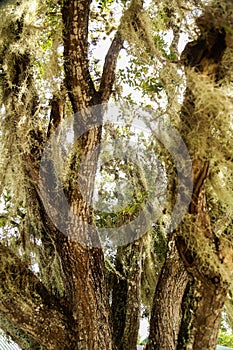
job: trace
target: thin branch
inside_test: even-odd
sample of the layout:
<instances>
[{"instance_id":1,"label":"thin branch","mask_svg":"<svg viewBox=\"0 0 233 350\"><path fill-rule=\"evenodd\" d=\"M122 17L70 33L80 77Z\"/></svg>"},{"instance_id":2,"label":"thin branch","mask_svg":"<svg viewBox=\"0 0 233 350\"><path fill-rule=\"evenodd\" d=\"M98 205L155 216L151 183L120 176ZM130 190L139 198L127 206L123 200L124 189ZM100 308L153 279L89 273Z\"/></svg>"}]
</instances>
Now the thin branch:
<instances>
[{"instance_id":1,"label":"thin branch","mask_svg":"<svg viewBox=\"0 0 233 350\"><path fill-rule=\"evenodd\" d=\"M115 74L117 62L117 59L120 51L123 47L123 43L124 41L119 31L118 30L113 40L111 45L105 58L105 64L104 64L102 76L99 90L101 101L102 102L107 102L112 92L113 85L115 80Z\"/></svg>"},{"instance_id":2,"label":"thin branch","mask_svg":"<svg viewBox=\"0 0 233 350\"><path fill-rule=\"evenodd\" d=\"M143 8L143 0L132 0L128 8L122 16L121 22L113 40L107 54L105 58L105 62L101 79L99 91L100 95L100 102L107 102L109 99L112 92L113 85L115 81L115 76L118 56L120 51L123 47L124 39L121 33L122 31L122 25L124 28L124 23L128 18L128 13L132 18L132 22L137 15L138 11L139 13Z\"/></svg>"},{"instance_id":3,"label":"thin branch","mask_svg":"<svg viewBox=\"0 0 233 350\"><path fill-rule=\"evenodd\" d=\"M20 224L15 221L16 220L10 219L9 218L7 215L8 214L0 214L0 221L1 219L5 221L6 224L9 223L13 225L14 226L18 227L19 225Z\"/></svg>"}]
</instances>

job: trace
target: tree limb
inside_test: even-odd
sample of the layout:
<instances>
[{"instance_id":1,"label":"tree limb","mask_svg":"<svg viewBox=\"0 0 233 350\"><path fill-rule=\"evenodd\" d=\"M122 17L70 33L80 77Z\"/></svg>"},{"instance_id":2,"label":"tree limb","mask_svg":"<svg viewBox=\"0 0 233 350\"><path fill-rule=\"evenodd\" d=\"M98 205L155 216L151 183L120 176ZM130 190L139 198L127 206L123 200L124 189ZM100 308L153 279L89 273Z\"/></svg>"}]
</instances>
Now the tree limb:
<instances>
[{"instance_id":1,"label":"tree limb","mask_svg":"<svg viewBox=\"0 0 233 350\"><path fill-rule=\"evenodd\" d=\"M49 124L48 126L47 137L48 139L51 135L57 128L60 124L64 116L64 104L65 100L63 95L65 94L61 90L59 95L54 94L52 99L50 103L51 107L50 118Z\"/></svg>"},{"instance_id":2,"label":"tree limb","mask_svg":"<svg viewBox=\"0 0 233 350\"><path fill-rule=\"evenodd\" d=\"M64 48L64 58L65 82L74 113L79 111L84 108L88 107L90 101L93 97L95 93L94 85L89 72L88 55L88 28L89 16L91 0L65 0L62 7L62 16L64 28L63 30Z\"/></svg>"},{"instance_id":3,"label":"tree limb","mask_svg":"<svg viewBox=\"0 0 233 350\"><path fill-rule=\"evenodd\" d=\"M117 62L117 60L119 53L123 46L124 41L119 31L118 30L113 40L111 45L105 58L105 63L103 69L99 91L100 95L101 102L107 102L112 92L112 88L115 80L115 74Z\"/></svg>"},{"instance_id":4,"label":"tree limb","mask_svg":"<svg viewBox=\"0 0 233 350\"><path fill-rule=\"evenodd\" d=\"M0 328L5 332L6 336L10 336L11 339L16 343L17 343L22 350L42 350L42 348L39 343L38 343L24 332L20 329L14 326L0 310Z\"/></svg>"},{"instance_id":5,"label":"tree limb","mask_svg":"<svg viewBox=\"0 0 233 350\"><path fill-rule=\"evenodd\" d=\"M45 287L28 267L18 257L14 255L8 247L0 244L0 263L1 267L0 276L0 293L1 297L0 302L0 312L7 316L10 322L40 343L45 349L52 350L63 350L67 348L67 344L71 344L72 331L70 326L72 321L67 315L64 309L60 305L57 299L48 293Z\"/></svg>"},{"instance_id":6,"label":"tree limb","mask_svg":"<svg viewBox=\"0 0 233 350\"><path fill-rule=\"evenodd\" d=\"M128 20L128 15L130 12L133 21L135 20L134 16L137 16L137 13L143 9L143 0L132 0L128 8L125 13L122 17L121 22L105 58L105 62L101 79L99 91L100 97L101 102L107 102L109 99L112 92L112 88L115 80L115 74L117 63L117 59L120 51L123 47L124 40L121 33L122 29L122 25L124 25L124 22Z\"/></svg>"}]
</instances>

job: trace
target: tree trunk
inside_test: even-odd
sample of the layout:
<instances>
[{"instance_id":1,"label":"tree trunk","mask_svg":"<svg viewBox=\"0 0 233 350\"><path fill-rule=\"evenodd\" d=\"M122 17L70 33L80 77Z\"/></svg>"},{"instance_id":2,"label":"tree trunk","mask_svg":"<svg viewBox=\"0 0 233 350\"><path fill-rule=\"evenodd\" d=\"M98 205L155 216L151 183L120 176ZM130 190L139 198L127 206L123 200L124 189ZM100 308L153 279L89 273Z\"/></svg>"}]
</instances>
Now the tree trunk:
<instances>
[{"instance_id":1,"label":"tree trunk","mask_svg":"<svg viewBox=\"0 0 233 350\"><path fill-rule=\"evenodd\" d=\"M151 314L150 325L150 329L148 341L146 348L146 350L175 350L177 343L182 317L182 310L181 308L183 295L187 284L189 280L188 274L177 250L174 239L169 241L167 255L157 284Z\"/></svg>"},{"instance_id":2,"label":"tree trunk","mask_svg":"<svg viewBox=\"0 0 233 350\"><path fill-rule=\"evenodd\" d=\"M181 111L181 117L180 131L189 149L193 162L193 193L187 216L176 231L168 244L168 256L164 264L155 294L150 325L150 333L147 348L149 350L168 349L191 350L212 350L216 348L221 315L230 281L226 277L228 265L223 263L219 250L219 239L211 227L211 222L206 197L205 182L208 177L210 160L208 154L203 155L200 160L198 149L193 145L193 140L190 136L200 119L206 117L196 110L196 97L197 91L192 91L192 85L189 80L189 74L195 74L216 83L219 78L219 67L226 47L225 32L220 23L225 21L219 15L218 22L213 17L212 12L207 10L197 21L200 30L200 34L197 40L187 44L180 58L186 67L187 79L187 85L184 102ZM229 254L233 254L228 250Z\"/></svg>"},{"instance_id":3,"label":"tree trunk","mask_svg":"<svg viewBox=\"0 0 233 350\"><path fill-rule=\"evenodd\" d=\"M118 350L127 350L136 349L138 337L138 333L140 322L141 299L140 295L141 283L141 268L142 256L143 238L142 238L126 246L118 248L115 267L119 275L115 274L113 283L112 304L113 332L115 344Z\"/></svg>"},{"instance_id":4,"label":"tree trunk","mask_svg":"<svg viewBox=\"0 0 233 350\"><path fill-rule=\"evenodd\" d=\"M61 277L65 291L64 296L58 300L53 296L54 290L47 290L33 273L13 255L11 259L12 264L4 270L10 273L15 264L25 281L19 280L20 284L14 283L14 290L17 294L7 292L7 284L1 286L1 301L0 309L2 313L6 313L10 321L33 338L46 349L81 350L93 350L98 349L109 350L113 349L109 302L106 290L104 257L97 231L92 224L93 219L91 202L98 158L98 148L101 138L101 108L95 109L96 114L91 113L87 108L103 102L107 102L112 92L112 88L115 78L116 61L123 44L119 31L114 39L107 55L101 79L101 91L96 91L90 75L88 63L88 26L91 1L83 1L71 0L63 2L61 6L64 28L63 32L65 83L74 113L79 112L74 118L74 129L76 138L81 127L82 134L77 142L79 147L75 147L68 176L70 180L66 189L67 200L69 207L73 213L73 219L68 224L64 221L65 232L60 232L50 218L44 206L41 191L38 184L39 168L38 161L42 152L45 140L37 138L36 130L32 130L31 138L34 143L30 153L23 153L23 172L29 184L26 205L34 210L35 220L43 229L40 233L43 237L42 242L51 242L52 246L47 247L56 250L61 267ZM10 111L19 119L10 118L14 131L13 136L17 141L17 131L15 126L24 115L24 110L20 113L23 104L18 99L26 83L30 93L28 99L31 109L26 109L31 119L34 115L34 96L32 92L30 69L31 58L29 53L15 55L13 50L12 57L12 75L6 74L6 83L3 90L4 98L11 107ZM56 126L62 122L64 110L59 97L53 99L50 123L48 128L47 139L51 136ZM52 163L57 159L50 159L49 168L51 179L54 183L47 190L49 196L54 189L54 197L51 204L54 211L59 207L59 195L56 190L56 177ZM9 40L16 41L20 39L24 28L24 23L23 19L11 22ZM79 185L81 180L85 181L84 186L86 191L82 196ZM5 259L9 257L11 253L2 247ZM82 174L76 172L84 162ZM5 63L4 59L9 57L4 53L0 63ZM32 294L24 290L25 282ZM2 280L7 279L3 270ZM39 267L47 269L45 263ZM6 38L6 47L10 46ZM97 123L94 128L92 123ZM36 157L34 152L38 152Z\"/></svg>"},{"instance_id":5,"label":"tree trunk","mask_svg":"<svg viewBox=\"0 0 233 350\"><path fill-rule=\"evenodd\" d=\"M215 349L217 344L219 328L223 308L228 288L228 284L223 285L215 284L212 280L211 282L207 281L198 281L195 283L195 287L193 291L193 306L188 312L193 312L192 317L192 324L190 332L188 339L189 339L188 345L178 348L181 349L190 349L192 344L192 349L198 350L207 349ZM187 309L191 306L187 304ZM187 323L186 326L190 327L190 322L187 326ZM185 319L184 324L185 326Z\"/></svg>"}]
</instances>

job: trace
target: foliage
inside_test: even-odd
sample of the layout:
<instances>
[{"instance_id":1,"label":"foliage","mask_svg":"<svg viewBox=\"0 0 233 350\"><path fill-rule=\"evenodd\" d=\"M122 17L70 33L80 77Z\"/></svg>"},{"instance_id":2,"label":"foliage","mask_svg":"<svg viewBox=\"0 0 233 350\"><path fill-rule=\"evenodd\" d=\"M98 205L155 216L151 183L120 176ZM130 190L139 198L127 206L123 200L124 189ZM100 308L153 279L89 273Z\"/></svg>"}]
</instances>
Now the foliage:
<instances>
[{"instance_id":1,"label":"foliage","mask_svg":"<svg viewBox=\"0 0 233 350\"><path fill-rule=\"evenodd\" d=\"M219 333L218 340L218 344L224 346L229 347L233 347L233 335L226 332L220 331Z\"/></svg>"}]
</instances>

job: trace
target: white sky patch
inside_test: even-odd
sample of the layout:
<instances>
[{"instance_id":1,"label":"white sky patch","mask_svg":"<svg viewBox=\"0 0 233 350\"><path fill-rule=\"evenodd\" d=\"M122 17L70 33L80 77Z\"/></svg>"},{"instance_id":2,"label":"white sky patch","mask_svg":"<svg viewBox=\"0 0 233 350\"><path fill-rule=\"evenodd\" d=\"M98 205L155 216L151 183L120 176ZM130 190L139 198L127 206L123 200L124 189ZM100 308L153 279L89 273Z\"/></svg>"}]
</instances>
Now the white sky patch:
<instances>
[{"instance_id":1,"label":"white sky patch","mask_svg":"<svg viewBox=\"0 0 233 350\"><path fill-rule=\"evenodd\" d=\"M147 336L148 338L149 330L149 322L147 318L142 318L140 321L139 335L141 340L144 340Z\"/></svg>"}]
</instances>

